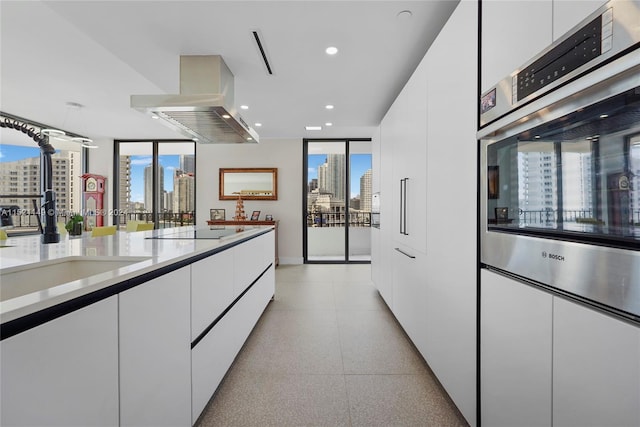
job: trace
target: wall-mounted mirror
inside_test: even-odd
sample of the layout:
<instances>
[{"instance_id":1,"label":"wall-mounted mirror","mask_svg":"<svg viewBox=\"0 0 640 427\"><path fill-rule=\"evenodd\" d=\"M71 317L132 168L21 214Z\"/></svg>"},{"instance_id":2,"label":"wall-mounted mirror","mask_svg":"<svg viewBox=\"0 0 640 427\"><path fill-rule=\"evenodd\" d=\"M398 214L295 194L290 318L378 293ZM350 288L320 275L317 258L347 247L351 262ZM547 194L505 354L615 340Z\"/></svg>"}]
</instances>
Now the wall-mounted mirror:
<instances>
[{"instance_id":1,"label":"wall-mounted mirror","mask_svg":"<svg viewBox=\"0 0 640 427\"><path fill-rule=\"evenodd\" d=\"M277 168L220 168L219 173L219 200L235 200L240 196L245 200L277 200Z\"/></svg>"}]
</instances>

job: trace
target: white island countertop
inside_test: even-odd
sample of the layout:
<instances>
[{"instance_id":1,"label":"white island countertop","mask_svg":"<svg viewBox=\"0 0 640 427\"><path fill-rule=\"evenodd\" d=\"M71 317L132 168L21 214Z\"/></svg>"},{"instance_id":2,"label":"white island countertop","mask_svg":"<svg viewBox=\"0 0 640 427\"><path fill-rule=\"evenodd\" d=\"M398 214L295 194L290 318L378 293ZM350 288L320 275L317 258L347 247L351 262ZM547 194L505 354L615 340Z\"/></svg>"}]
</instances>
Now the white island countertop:
<instances>
[{"instance_id":1,"label":"white island countertop","mask_svg":"<svg viewBox=\"0 0 640 427\"><path fill-rule=\"evenodd\" d=\"M236 232L234 227L212 230L209 226L197 227L190 226L141 232L131 232L119 231L113 236L91 237L88 231L80 237L61 236L60 243L42 244L40 235L12 237L4 241L0 253L0 324L4 324L75 299L102 291L108 288L180 263L188 263L190 259L210 255L270 230L273 226L244 226L242 232ZM57 284L52 282L52 277L39 272L56 263L79 260L90 267L93 261L97 265L102 261L108 261L115 269ZM35 286L43 290L29 291L25 295L14 296L16 285L22 286L21 281L27 286L31 286L28 282L40 282ZM11 277L30 277L30 280L18 280L11 284ZM220 238L211 238L213 233L229 234Z\"/></svg>"}]
</instances>

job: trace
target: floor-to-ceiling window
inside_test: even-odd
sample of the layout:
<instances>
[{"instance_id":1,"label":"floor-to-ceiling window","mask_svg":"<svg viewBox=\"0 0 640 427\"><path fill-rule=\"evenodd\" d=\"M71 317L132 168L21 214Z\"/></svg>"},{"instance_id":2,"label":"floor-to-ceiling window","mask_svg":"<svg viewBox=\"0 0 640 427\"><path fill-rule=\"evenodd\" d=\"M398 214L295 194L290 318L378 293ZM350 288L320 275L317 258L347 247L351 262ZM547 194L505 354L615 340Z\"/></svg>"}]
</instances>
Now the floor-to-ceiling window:
<instances>
[{"instance_id":1,"label":"floor-to-ceiling window","mask_svg":"<svg viewBox=\"0 0 640 427\"><path fill-rule=\"evenodd\" d=\"M305 219L303 233L303 253L305 262L370 262L371 190L371 141L367 139L326 139L320 140L304 139L304 189L303 208Z\"/></svg>"},{"instance_id":2,"label":"floor-to-ceiling window","mask_svg":"<svg viewBox=\"0 0 640 427\"><path fill-rule=\"evenodd\" d=\"M195 224L195 143L191 141L116 141L114 160L114 187L115 211L114 220L122 229L130 221L150 222L155 224L155 228L162 228Z\"/></svg>"},{"instance_id":3,"label":"floor-to-ceiling window","mask_svg":"<svg viewBox=\"0 0 640 427\"><path fill-rule=\"evenodd\" d=\"M25 135L17 134L9 134L5 128L0 146L0 206L3 212L3 225L9 235L39 233L38 217L42 212L40 207L44 201L41 197L43 193L41 179L41 151L35 142ZM57 222L64 223L74 213L83 213L81 175L86 171L86 150L81 144L51 137L50 143L57 150L52 156L52 187L56 196L56 206L55 213Z\"/></svg>"}]
</instances>

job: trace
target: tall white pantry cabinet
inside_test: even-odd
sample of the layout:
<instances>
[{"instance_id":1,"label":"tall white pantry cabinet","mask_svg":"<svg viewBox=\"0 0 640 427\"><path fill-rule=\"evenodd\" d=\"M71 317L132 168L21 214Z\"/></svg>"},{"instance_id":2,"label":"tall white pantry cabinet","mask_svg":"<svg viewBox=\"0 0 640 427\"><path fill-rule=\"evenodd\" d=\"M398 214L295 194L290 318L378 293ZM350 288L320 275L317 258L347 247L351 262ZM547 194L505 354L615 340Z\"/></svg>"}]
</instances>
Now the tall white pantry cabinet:
<instances>
[{"instance_id":1,"label":"tall white pantry cabinet","mask_svg":"<svg viewBox=\"0 0 640 427\"><path fill-rule=\"evenodd\" d=\"M381 205L380 230L373 230L372 271L380 272L372 277L382 297L471 426L476 425L476 253L476 133L477 55L477 2L462 0L388 111L373 139L374 160L379 155L379 185Z\"/></svg>"}]
</instances>

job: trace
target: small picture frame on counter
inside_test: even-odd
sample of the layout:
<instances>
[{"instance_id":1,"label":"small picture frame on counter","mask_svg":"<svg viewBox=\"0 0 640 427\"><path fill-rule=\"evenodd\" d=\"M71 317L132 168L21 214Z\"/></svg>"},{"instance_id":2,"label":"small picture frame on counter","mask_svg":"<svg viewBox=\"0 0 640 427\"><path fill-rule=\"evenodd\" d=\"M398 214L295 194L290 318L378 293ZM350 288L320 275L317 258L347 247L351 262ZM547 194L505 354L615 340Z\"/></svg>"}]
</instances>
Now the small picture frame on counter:
<instances>
[{"instance_id":1,"label":"small picture frame on counter","mask_svg":"<svg viewBox=\"0 0 640 427\"><path fill-rule=\"evenodd\" d=\"M251 217L251 221L257 221L259 220L260 212L262 211L253 211Z\"/></svg>"},{"instance_id":2,"label":"small picture frame on counter","mask_svg":"<svg viewBox=\"0 0 640 427\"><path fill-rule=\"evenodd\" d=\"M225 209L210 209L210 220L213 221L224 221L226 218L226 213Z\"/></svg>"},{"instance_id":3,"label":"small picture frame on counter","mask_svg":"<svg viewBox=\"0 0 640 427\"><path fill-rule=\"evenodd\" d=\"M265 220L268 221L273 221L273 215L269 214L266 214L265 216Z\"/></svg>"}]
</instances>

